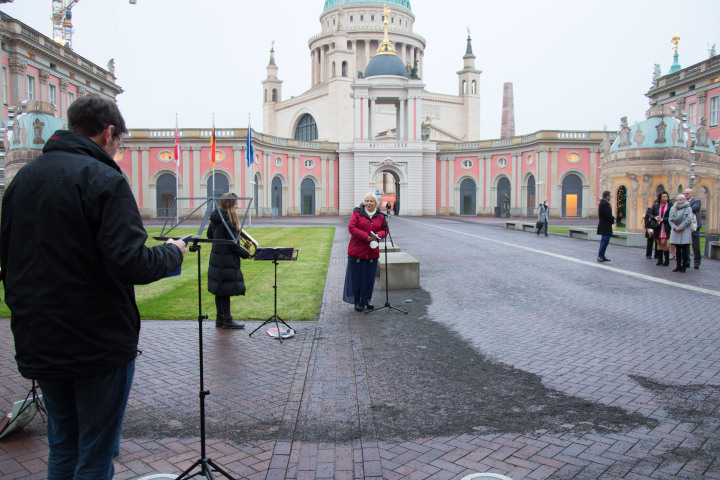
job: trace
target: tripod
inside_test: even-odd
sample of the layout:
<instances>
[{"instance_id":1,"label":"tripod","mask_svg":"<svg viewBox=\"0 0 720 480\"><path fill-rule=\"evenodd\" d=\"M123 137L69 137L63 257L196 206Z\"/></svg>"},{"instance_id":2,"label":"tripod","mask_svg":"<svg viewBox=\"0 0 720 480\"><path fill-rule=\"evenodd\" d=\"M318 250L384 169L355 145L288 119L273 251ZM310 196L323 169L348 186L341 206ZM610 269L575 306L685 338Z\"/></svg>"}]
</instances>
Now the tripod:
<instances>
[{"instance_id":1,"label":"tripod","mask_svg":"<svg viewBox=\"0 0 720 480\"><path fill-rule=\"evenodd\" d=\"M209 480L214 480L213 469L221 474L225 477L231 480L236 480L206 456L206 438L205 405L205 398L210 392L204 389L203 346L202 323L208 316L202 314L202 296L201 273L201 248L198 243L199 239L191 239L195 242L188 248L190 252L197 252L198 299L199 353L199 369L200 389L199 393L200 403L200 425L201 435L200 439L201 451L201 457L196 461L186 470L175 479L180 480L187 478L192 478L198 476L202 476ZM196 466L200 466L200 471L192 475L188 475Z\"/></svg>"},{"instance_id":2,"label":"tripod","mask_svg":"<svg viewBox=\"0 0 720 480\"><path fill-rule=\"evenodd\" d=\"M47 414L42 399L41 395L38 395L36 382L33 378L31 388L23 401L14 402L11 413L12 417L8 423L3 423L0 427L0 438L12 432L25 426L39 413L44 422Z\"/></svg>"},{"instance_id":3,"label":"tripod","mask_svg":"<svg viewBox=\"0 0 720 480\"><path fill-rule=\"evenodd\" d=\"M401 312L408 315L408 312L399 308L394 307L390 305L389 298L389 291L388 274L389 266L387 258L387 240L389 236L392 243L392 237L390 231L388 220L389 216L385 216L384 228L387 234L384 240L384 254L385 276L385 282L386 300L384 306L371 310L366 311L365 314L376 312L385 308L387 308Z\"/></svg>"},{"instance_id":4,"label":"tripod","mask_svg":"<svg viewBox=\"0 0 720 480\"><path fill-rule=\"evenodd\" d=\"M262 249L265 250L272 250L272 262L274 265L274 314L249 334L251 337L255 332L271 322L275 322L279 339L282 344L282 336L279 323L281 323L287 327L291 331L295 331L284 320L277 315L277 267L279 259L293 259L292 256L288 258L280 251L276 249ZM262 254L258 254L256 249L256 260L261 260L265 259Z\"/></svg>"}]
</instances>

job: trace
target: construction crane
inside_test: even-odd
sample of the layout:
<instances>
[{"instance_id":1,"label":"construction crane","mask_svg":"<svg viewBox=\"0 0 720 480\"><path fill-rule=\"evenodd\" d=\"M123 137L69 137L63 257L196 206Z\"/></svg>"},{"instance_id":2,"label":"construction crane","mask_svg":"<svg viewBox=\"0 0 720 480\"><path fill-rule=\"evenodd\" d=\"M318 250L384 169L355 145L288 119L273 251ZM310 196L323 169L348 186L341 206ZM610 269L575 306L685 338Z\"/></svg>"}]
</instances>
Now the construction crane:
<instances>
[{"instance_id":1,"label":"construction crane","mask_svg":"<svg viewBox=\"0 0 720 480\"><path fill-rule=\"evenodd\" d=\"M72 49L72 38L73 30L71 9L77 4L79 0L52 0L52 12L53 34L53 40L58 43Z\"/></svg>"}]
</instances>

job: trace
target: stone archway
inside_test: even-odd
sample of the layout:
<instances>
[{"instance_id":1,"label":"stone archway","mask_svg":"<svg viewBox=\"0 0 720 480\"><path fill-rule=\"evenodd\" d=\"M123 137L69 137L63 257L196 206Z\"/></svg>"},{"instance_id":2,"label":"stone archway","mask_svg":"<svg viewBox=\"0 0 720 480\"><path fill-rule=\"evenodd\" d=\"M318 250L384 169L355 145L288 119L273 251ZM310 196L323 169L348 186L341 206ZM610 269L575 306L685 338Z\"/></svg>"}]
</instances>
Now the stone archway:
<instances>
[{"instance_id":1,"label":"stone archway","mask_svg":"<svg viewBox=\"0 0 720 480\"><path fill-rule=\"evenodd\" d=\"M157 218L166 218L172 215L173 203L174 205L177 194L176 187L176 177L170 173L163 173L158 178L156 182L156 200Z\"/></svg>"},{"instance_id":2,"label":"stone archway","mask_svg":"<svg viewBox=\"0 0 720 480\"><path fill-rule=\"evenodd\" d=\"M627 188L623 185L618 187L616 194L616 210L615 214L616 220L616 225L619 227L625 226L627 221Z\"/></svg>"},{"instance_id":3,"label":"stone archway","mask_svg":"<svg viewBox=\"0 0 720 480\"><path fill-rule=\"evenodd\" d=\"M499 179L497 186L497 205L495 211L495 216L498 217L504 216L509 218L511 207L511 181L506 177L504 176Z\"/></svg>"},{"instance_id":4,"label":"stone archway","mask_svg":"<svg viewBox=\"0 0 720 480\"><path fill-rule=\"evenodd\" d=\"M391 201L392 211L394 215L399 215L401 204L400 200L401 188L400 176L394 171L390 169L383 169L376 175L374 183L375 189L380 195L379 200L381 200L383 195L394 197L394 201ZM386 205L381 205L382 210L386 210Z\"/></svg>"},{"instance_id":5,"label":"stone archway","mask_svg":"<svg viewBox=\"0 0 720 480\"><path fill-rule=\"evenodd\" d=\"M283 191L283 187L282 180L277 176L273 178L271 188L271 199L272 217L278 217L282 216Z\"/></svg>"},{"instance_id":6,"label":"stone archway","mask_svg":"<svg viewBox=\"0 0 720 480\"><path fill-rule=\"evenodd\" d=\"M532 217L534 216L535 209L535 205L540 203L536 199L536 185L535 178L533 175L529 175L527 182L527 199L526 203L527 211L527 216Z\"/></svg>"},{"instance_id":7,"label":"stone archway","mask_svg":"<svg viewBox=\"0 0 720 480\"><path fill-rule=\"evenodd\" d=\"M577 174L570 174L566 175L562 182L562 217L582 217L582 189L583 187L581 179Z\"/></svg>"},{"instance_id":8,"label":"stone archway","mask_svg":"<svg viewBox=\"0 0 720 480\"><path fill-rule=\"evenodd\" d=\"M306 178L301 181L301 215L315 215L315 195L316 185L313 179L309 177Z\"/></svg>"},{"instance_id":9,"label":"stone archway","mask_svg":"<svg viewBox=\"0 0 720 480\"><path fill-rule=\"evenodd\" d=\"M470 178L465 178L460 185L460 215L476 215L476 197L477 187L475 181Z\"/></svg>"}]
</instances>

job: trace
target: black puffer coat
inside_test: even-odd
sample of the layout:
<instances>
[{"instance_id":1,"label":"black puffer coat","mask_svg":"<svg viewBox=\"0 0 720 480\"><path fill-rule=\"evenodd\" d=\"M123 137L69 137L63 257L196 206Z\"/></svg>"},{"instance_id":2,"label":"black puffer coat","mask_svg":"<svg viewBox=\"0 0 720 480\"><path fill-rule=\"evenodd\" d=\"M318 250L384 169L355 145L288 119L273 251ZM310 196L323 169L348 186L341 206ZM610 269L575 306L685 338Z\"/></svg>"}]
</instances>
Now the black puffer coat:
<instances>
[{"instance_id":1,"label":"black puffer coat","mask_svg":"<svg viewBox=\"0 0 720 480\"><path fill-rule=\"evenodd\" d=\"M240 266L240 257L246 259L250 256L249 252L236 243L213 243L210 255L208 273L208 291L218 296L231 296L244 295L246 289L242 272ZM207 234L209 239L218 239L233 240L232 235L225 225L226 224L232 228L229 217L228 212L224 210L216 210L211 213ZM221 218L221 214L225 221L224 225Z\"/></svg>"}]
</instances>

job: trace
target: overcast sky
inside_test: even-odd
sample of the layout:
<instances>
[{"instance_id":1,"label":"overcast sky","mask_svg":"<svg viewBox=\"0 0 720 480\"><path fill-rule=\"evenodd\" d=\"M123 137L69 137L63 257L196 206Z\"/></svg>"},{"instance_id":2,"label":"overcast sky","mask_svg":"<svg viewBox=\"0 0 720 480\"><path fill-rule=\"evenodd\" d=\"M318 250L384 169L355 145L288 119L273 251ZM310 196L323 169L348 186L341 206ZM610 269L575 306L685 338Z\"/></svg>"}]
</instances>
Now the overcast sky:
<instances>
[{"instance_id":1,"label":"overcast sky","mask_svg":"<svg viewBox=\"0 0 720 480\"><path fill-rule=\"evenodd\" d=\"M457 71L462 69L468 27L481 76L481 138L499 138L500 131L503 82L513 82L516 134L527 134L543 129L584 130L618 130L620 117L627 115L630 123L643 120L655 62L660 64L664 76L672 65L672 35L680 34L680 64L686 68L707 58L709 47L716 43L720 53L720 0L607 0L599 3L582 0L524 0L502 1L470 0L410 0L416 18L414 31L426 39L424 79L428 91L457 95ZM104 68L111 57L115 59L117 82L125 91L117 99L130 128L174 128L176 112L181 128L210 126L214 112L216 128L247 126L250 113L254 130L262 130L262 86L271 43L275 39L276 61L283 84L283 100L300 94L310 87L310 56L307 39L320 32L319 19L325 0L283 0L261 1L227 0L138 0L134 6L127 0L81 0L73 9L74 51ZM48 36L52 36L51 0L16 0L0 9Z\"/></svg>"}]
</instances>

